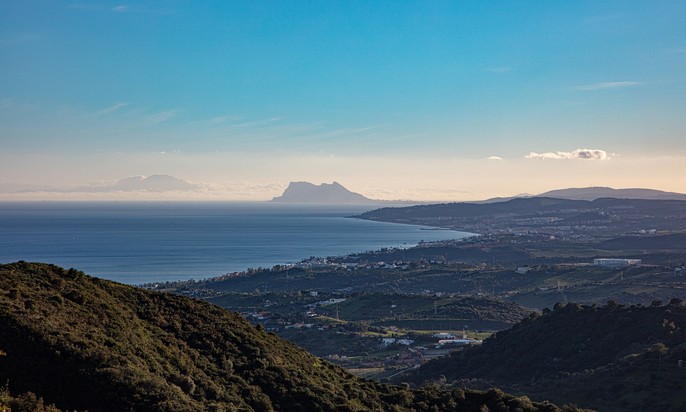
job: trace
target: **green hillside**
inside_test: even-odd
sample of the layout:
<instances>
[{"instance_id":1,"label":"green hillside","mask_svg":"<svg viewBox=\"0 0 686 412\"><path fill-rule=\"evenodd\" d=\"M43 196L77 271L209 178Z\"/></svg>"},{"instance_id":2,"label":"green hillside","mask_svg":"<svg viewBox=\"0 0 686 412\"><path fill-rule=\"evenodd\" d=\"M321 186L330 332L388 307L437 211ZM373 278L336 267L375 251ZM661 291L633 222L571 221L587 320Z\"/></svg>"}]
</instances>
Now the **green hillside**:
<instances>
[{"instance_id":1,"label":"green hillside","mask_svg":"<svg viewBox=\"0 0 686 412\"><path fill-rule=\"evenodd\" d=\"M509 301L493 299L485 297L452 297L438 298L431 296L374 293L372 294L361 294L347 298L344 302L337 305L329 305L316 310L329 316L333 316L337 309L340 319L355 321L374 319L381 320L389 318L398 320L403 319L430 319L477 320L491 320L506 323L515 323L530 314L531 310Z\"/></svg>"},{"instance_id":2,"label":"green hillside","mask_svg":"<svg viewBox=\"0 0 686 412\"><path fill-rule=\"evenodd\" d=\"M416 390L362 380L243 320L240 316L208 303L174 295L148 291L91 277L73 269L67 270L51 265L20 262L0 267L0 382L9 382L0 394L0 408L10 406L14 412L31 409L31 405L53 404L61 410L120 411L369 411L416 411L485 410L559 411L554 405L533 403L526 398L516 398L495 390L484 392L458 390L446 391L434 386Z\"/></svg>"},{"instance_id":3,"label":"green hillside","mask_svg":"<svg viewBox=\"0 0 686 412\"><path fill-rule=\"evenodd\" d=\"M514 392L524 392L547 398L559 403L571 402L605 411L648 410L686 410L686 400L682 395L686 387L686 367L679 367L679 360L686 360L686 308L681 306L681 301L675 299L664 307L657 302L650 306L624 306L611 302L602 307L572 304L556 306L555 310L539 315L534 314L509 330L499 332L485 341L481 347L471 348L427 363L405 379L417 383L434 380L446 381L456 386L478 387L495 385Z\"/></svg>"}]
</instances>

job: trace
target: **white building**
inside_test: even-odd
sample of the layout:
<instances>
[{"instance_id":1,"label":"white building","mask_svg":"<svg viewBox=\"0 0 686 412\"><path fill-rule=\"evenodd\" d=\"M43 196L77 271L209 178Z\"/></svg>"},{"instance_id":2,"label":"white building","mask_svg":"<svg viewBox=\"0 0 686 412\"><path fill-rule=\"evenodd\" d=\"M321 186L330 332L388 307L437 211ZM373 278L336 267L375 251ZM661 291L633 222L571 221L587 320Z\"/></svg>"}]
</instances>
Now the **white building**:
<instances>
[{"instance_id":1,"label":"white building","mask_svg":"<svg viewBox=\"0 0 686 412\"><path fill-rule=\"evenodd\" d=\"M481 340L467 339L443 339L438 341L438 344L442 346L443 345L468 345L481 344L482 342Z\"/></svg>"},{"instance_id":2,"label":"white building","mask_svg":"<svg viewBox=\"0 0 686 412\"><path fill-rule=\"evenodd\" d=\"M637 265L641 263L641 259L635 259L613 258L602 258L598 259L594 259L594 265L604 267L608 267L615 268L632 266Z\"/></svg>"},{"instance_id":3,"label":"white building","mask_svg":"<svg viewBox=\"0 0 686 412\"><path fill-rule=\"evenodd\" d=\"M382 338L382 345L384 346L388 346L396 342L396 338Z\"/></svg>"}]
</instances>

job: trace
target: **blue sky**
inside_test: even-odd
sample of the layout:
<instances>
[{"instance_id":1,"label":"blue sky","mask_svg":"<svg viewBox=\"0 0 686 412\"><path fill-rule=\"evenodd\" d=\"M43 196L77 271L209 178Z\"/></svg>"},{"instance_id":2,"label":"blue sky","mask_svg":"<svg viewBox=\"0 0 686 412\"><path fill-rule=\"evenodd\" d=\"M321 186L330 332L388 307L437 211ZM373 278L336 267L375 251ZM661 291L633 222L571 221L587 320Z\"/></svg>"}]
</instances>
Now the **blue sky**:
<instances>
[{"instance_id":1,"label":"blue sky","mask_svg":"<svg viewBox=\"0 0 686 412\"><path fill-rule=\"evenodd\" d=\"M339 181L352 189L375 197L458 200L547 190L567 186L641 186L686 192L686 115L686 3L679 1L454 1L450 2L368 1L206 1L7 1L0 3L0 184L6 187L64 187L105 182L132 175L168 174L205 185L215 198L256 199L274 196L291 180Z\"/></svg>"}]
</instances>

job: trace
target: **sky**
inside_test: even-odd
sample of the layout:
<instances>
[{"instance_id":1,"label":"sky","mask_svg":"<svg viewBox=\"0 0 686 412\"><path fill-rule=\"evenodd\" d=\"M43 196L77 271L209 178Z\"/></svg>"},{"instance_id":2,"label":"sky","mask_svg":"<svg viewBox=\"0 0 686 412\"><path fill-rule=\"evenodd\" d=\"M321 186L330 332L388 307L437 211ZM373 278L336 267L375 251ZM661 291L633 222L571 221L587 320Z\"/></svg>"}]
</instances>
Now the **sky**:
<instances>
[{"instance_id":1,"label":"sky","mask_svg":"<svg viewBox=\"0 0 686 412\"><path fill-rule=\"evenodd\" d=\"M115 1L3 0L0 9L0 199L115 198L169 198L243 200L264 200L280 194L290 181L339 182L351 190L379 199L474 200L571 187L608 186L617 188L644 187L686 193L686 1L194 1L168 0L125 2ZM109 187L122 178L162 174L190 182L194 189L165 194L83 190L78 188Z\"/></svg>"}]
</instances>

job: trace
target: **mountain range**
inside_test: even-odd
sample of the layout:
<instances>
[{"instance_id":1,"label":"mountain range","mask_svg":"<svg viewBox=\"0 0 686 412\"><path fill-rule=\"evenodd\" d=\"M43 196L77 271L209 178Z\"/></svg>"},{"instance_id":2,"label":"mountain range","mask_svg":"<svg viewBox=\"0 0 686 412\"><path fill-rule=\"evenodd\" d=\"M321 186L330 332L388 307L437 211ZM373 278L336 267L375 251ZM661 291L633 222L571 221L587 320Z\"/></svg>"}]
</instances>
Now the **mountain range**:
<instances>
[{"instance_id":1,"label":"mountain range","mask_svg":"<svg viewBox=\"0 0 686 412\"><path fill-rule=\"evenodd\" d=\"M147 177L143 176L134 176L121 179L112 184L103 185L84 186L71 190L77 192L112 192L121 191L125 192L132 191L162 192L173 191L187 191L196 190L200 187L174 177L166 175L152 175Z\"/></svg>"},{"instance_id":2,"label":"mountain range","mask_svg":"<svg viewBox=\"0 0 686 412\"><path fill-rule=\"evenodd\" d=\"M152 175L148 176L133 176L120 179L114 182L83 185L70 188L43 187L34 185L29 186L14 184L4 184L0 185L0 193L31 193L44 192L69 194L90 193L140 192L160 193L176 191L188 192L202 189L202 185L190 183L172 176L166 175Z\"/></svg>"},{"instance_id":3,"label":"mountain range","mask_svg":"<svg viewBox=\"0 0 686 412\"><path fill-rule=\"evenodd\" d=\"M573 188L553 190L543 193L537 196L544 197L579 200L595 200L601 198L636 199L651 200L686 200L686 194L677 193L651 189L637 188L615 189L607 187L588 187L584 188Z\"/></svg>"},{"instance_id":4,"label":"mountain range","mask_svg":"<svg viewBox=\"0 0 686 412\"><path fill-rule=\"evenodd\" d=\"M686 200L686 194L651 189L639 188L633 188L617 189L606 187L595 187L557 189L545 192L537 195L525 194L509 197L499 197L472 203L487 203L500 202L518 198L544 197L561 199L576 200L586 200L590 201L602 198L633 199L652 200Z\"/></svg>"}]
</instances>

